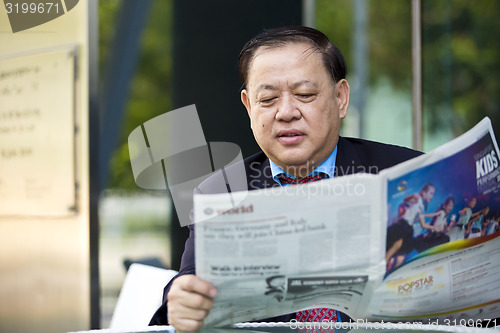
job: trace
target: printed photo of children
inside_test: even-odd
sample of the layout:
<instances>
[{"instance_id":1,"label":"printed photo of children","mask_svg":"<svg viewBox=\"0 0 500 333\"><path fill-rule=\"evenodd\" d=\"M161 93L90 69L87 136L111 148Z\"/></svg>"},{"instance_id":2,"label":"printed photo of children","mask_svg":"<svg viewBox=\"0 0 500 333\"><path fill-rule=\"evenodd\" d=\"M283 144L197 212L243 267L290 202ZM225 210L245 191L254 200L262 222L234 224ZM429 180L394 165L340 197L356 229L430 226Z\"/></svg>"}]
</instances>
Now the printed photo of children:
<instances>
[{"instance_id":1,"label":"printed photo of children","mask_svg":"<svg viewBox=\"0 0 500 333\"><path fill-rule=\"evenodd\" d=\"M448 233L454 223L452 219L449 224L447 220L454 206L455 200L451 196L446 198L444 202L441 204L436 212L424 215L427 218L433 218L429 224L433 228L428 228L426 232L418 237L416 241L416 246L419 252L424 251L435 246L449 242L450 240Z\"/></svg>"},{"instance_id":2,"label":"printed photo of children","mask_svg":"<svg viewBox=\"0 0 500 333\"><path fill-rule=\"evenodd\" d=\"M387 201L388 211L386 247L386 262L387 274L413 260L433 254L436 247L441 246L435 251L451 251L460 247L474 246L479 238L500 236L500 179L485 176L477 172L476 167L486 152L490 152L491 138L486 137L457 154L390 180L387 185L388 193Z\"/></svg>"}]
</instances>

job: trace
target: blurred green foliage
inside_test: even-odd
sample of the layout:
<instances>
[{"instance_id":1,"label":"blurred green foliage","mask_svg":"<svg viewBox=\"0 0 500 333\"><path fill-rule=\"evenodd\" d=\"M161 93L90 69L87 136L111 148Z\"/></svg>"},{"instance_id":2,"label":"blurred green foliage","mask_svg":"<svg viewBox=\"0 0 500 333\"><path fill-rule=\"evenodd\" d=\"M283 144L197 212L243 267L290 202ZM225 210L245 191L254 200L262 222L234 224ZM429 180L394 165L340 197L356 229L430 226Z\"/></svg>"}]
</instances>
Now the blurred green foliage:
<instances>
[{"instance_id":1,"label":"blurred green foliage","mask_svg":"<svg viewBox=\"0 0 500 333\"><path fill-rule=\"evenodd\" d=\"M316 0L316 16L315 20L316 24L316 28L323 32L342 52L346 60L348 69L349 71L349 64L352 57L352 33L351 33L353 21L353 0L338 0L334 1L328 0Z\"/></svg>"},{"instance_id":2,"label":"blurred green foliage","mask_svg":"<svg viewBox=\"0 0 500 333\"><path fill-rule=\"evenodd\" d=\"M422 0L422 56L423 78L424 136L431 136L443 130L449 131L455 136L462 134L486 116L490 117L496 132L500 132L500 81L496 79L500 74L500 40L497 35L500 30L500 0ZM396 0L367 0L368 14L368 30L367 28L369 84L373 87L383 80L390 83L392 89L396 91L411 92L412 77L411 68L411 2ZM353 71L353 58L354 0L316 0L317 10L316 25L318 29L326 33L329 37L344 53L349 69Z\"/></svg>"},{"instance_id":3,"label":"blurred green foliage","mask_svg":"<svg viewBox=\"0 0 500 333\"><path fill-rule=\"evenodd\" d=\"M410 2L397 0L372 0L367 2L367 40L369 80L371 85L388 78L394 87L407 90L411 88L411 13ZM347 62L348 72L353 72L354 60L353 40L354 22L354 0L316 0L316 6L317 10L316 27L327 35L331 41L340 48Z\"/></svg>"},{"instance_id":4,"label":"blurred green foliage","mask_svg":"<svg viewBox=\"0 0 500 333\"><path fill-rule=\"evenodd\" d=\"M425 0L423 4L422 12L423 26L423 86L425 111L429 132L438 131L444 127L451 127L453 135L459 135L479 121L485 116L489 116L497 133L500 133L500 81L496 78L500 77L500 40L497 35L500 30L500 21L497 17L500 13L500 1L494 0L445 0Z\"/></svg>"},{"instance_id":5,"label":"blurred green foliage","mask_svg":"<svg viewBox=\"0 0 500 333\"><path fill-rule=\"evenodd\" d=\"M126 110L124 110L123 122L119 142L110 162L110 175L108 188L117 188L133 190L140 190L134 181L129 156L127 139L131 131L148 120L171 110L172 44L172 0L157 0L152 2L149 20L143 31L142 36L140 56L135 75L131 83ZM99 2L99 38L100 60L100 72L101 82L105 75L107 62L114 59L107 59L113 40L115 29L116 17L123 0L106 0Z\"/></svg>"}]
</instances>

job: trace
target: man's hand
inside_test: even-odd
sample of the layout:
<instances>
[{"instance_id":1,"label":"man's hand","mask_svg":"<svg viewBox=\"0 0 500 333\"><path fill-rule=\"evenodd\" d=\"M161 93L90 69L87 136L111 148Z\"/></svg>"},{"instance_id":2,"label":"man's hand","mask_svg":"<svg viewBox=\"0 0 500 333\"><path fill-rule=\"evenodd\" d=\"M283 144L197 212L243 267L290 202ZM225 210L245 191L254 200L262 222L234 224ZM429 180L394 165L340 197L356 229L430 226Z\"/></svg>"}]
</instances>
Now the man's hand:
<instances>
[{"instance_id":1,"label":"man's hand","mask_svg":"<svg viewBox=\"0 0 500 333\"><path fill-rule=\"evenodd\" d=\"M173 326L178 331L195 331L201 328L204 323L204 319L208 314L213 305L213 300L217 293L217 291L214 286L195 275L184 275L175 279L167 295L168 305L168 318L169 324Z\"/></svg>"}]
</instances>

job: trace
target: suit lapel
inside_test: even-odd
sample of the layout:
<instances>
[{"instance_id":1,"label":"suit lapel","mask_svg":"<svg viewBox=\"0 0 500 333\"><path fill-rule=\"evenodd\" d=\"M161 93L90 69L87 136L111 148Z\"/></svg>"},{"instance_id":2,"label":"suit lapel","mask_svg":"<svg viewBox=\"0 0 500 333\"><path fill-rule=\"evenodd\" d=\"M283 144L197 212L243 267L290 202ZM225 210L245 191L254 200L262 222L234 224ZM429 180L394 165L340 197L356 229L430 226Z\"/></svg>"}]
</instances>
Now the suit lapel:
<instances>
[{"instance_id":1,"label":"suit lapel","mask_svg":"<svg viewBox=\"0 0 500 333\"><path fill-rule=\"evenodd\" d=\"M247 182L249 190L261 189L279 186L273 179L269 162L269 160L264 153L259 153L261 154L256 154L252 160L248 162L247 166Z\"/></svg>"},{"instance_id":2,"label":"suit lapel","mask_svg":"<svg viewBox=\"0 0 500 333\"><path fill-rule=\"evenodd\" d=\"M335 177L340 176L357 173L355 172L362 164L361 160L356 152L356 150L351 143L347 140L341 137L339 137L337 153L335 169Z\"/></svg>"}]
</instances>

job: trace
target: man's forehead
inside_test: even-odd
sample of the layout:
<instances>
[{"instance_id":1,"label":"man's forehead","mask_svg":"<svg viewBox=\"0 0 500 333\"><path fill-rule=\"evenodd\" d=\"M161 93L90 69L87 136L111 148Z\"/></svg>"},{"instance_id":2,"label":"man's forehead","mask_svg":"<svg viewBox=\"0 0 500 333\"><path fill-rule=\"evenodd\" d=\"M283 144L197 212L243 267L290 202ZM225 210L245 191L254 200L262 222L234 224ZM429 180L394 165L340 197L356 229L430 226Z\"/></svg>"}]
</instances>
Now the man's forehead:
<instances>
[{"instance_id":1,"label":"man's forehead","mask_svg":"<svg viewBox=\"0 0 500 333\"><path fill-rule=\"evenodd\" d=\"M263 56L276 56L272 53L292 49L297 52L295 56L300 58L301 61L306 61L308 57L321 54L317 48L313 46L308 43L302 42L296 42L292 43L288 43L276 46L262 46L257 49L254 54L250 62L249 70L251 70L253 65L257 59ZM267 62L267 59L262 61Z\"/></svg>"},{"instance_id":2,"label":"man's forehead","mask_svg":"<svg viewBox=\"0 0 500 333\"><path fill-rule=\"evenodd\" d=\"M311 42L307 40L298 40L294 41L290 41L278 42L274 44L264 45L261 46L256 49L253 55L254 60L258 55L263 54L267 52L272 51L283 49L290 47L302 49L304 54L309 55L319 51L318 47Z\"/></svg>"},{"instance_id":3,"label":"man's forehead","mask_svg":"<svg viewBox=\"0 0 500 333\"><path fill-rule=\"evenodd\" d=\"M248 67L248 74L247 89L251 88L256 92L268 90L277 90L285 87L295 88L303 86L318 87L321 79L317 76L322 76L326 73L330 76L324 65L320 52L308 42L292 42L273 47L267 46L262 46L257 49ZM275 78L283 75L280 74L289 75L285 82ZM310 59L311 56L318 57L314 59ZM296 74L296 78L292 77Z\"/></svg>"}]
</instances>

